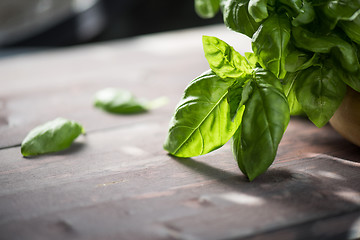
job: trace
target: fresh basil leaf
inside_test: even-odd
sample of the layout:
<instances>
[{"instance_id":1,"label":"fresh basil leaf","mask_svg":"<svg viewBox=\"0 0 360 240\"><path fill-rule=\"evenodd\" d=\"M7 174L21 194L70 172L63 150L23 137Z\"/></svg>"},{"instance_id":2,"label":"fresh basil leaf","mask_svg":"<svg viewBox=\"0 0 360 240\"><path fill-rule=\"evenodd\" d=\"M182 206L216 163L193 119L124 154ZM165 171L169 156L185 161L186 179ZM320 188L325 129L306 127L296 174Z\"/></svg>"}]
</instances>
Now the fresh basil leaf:
<instances>
[{"instance_id":1,"label":"fresh basil leaf","mask_svg":"<svg viewBox=\"0 0 360 240\"><path fill-rule=\"evenodd\" d=\"M335 28L336 25L339 20L353 21L360 13L360 1L358 0L331 0L324 4L321 9L330 22L330 27L331 29Z\"/></svg>"},{"instance_id":2,"label":"fresh basil leaf","mask_svg":"<svg viewBox=\"0 0 360 240\"><path fill-rule=\"evenodd\" d=\"M180 157L192 157L208 153L224 145L232 136L240 124L242 117L243 108L238 110L233 122L230 113L230 106L227 99L228 95L228 90L234 83L234 79L227 78L225 79L218 77L213 71L207 71L192 81L185 91L182 99L178 105L171 121L168 135L163 148L173 155Z\"/></svg>"},{"instance_id":3,"label":"fresh basil leaf","mask_svg":"<svg viewBox=\"0 0 360 240\"><path fill-rule=\"evenodd\" d=\"M291 32L291 28L289 20L286 15L280 15L274 14L265 20L254 35L252 39L252 48L254 53L259 57L261 65L266 69L271 71L275 76L279 78L283 78L286 74L285 65L285 58L288 51L287 47L290 39Z\"/></svg>"},{"instance_id":4,"label":"fresh basil leaf","mask_svg":"<svg viewBox=\"0 0 360 240\"><path fill-rule=\"evenodd\" d=\"M288 103L290 111L290 115L294 116L299 115L303 115L304 113L301 106L296 97L295 88L297 77L299 73L300 72L296 72L292 73L288 72L283 80L283 83L284 93L288 101Z\"/></svg>"},{"instance_id":5,"label":"fresh basil leaf","mask_svg":"<svg viewBox=\"0 0 360 240\"><path fill-rule=\"evenodd\" d=\"M358 44L360 44L360 15L352 21L339 21L339 25L341 29L345 32L350 39Z\"/></svg>"},{"instance_id":6,"label":"fresh basil leaf","mask_svg":"<svg viewBox=\"0 0 360 240\"><path fill-rule=\"evenodd\" d=\"M206 58L211 68L219 77L224 78L243 78L252 73L252 69L245 57L244 57L225 42L215 37L203 36L203 46Z\"/></svg>"},{"instance_id":7,"label":"fresh basil leaf","mask_svg":"<svg viewBox=\"0 0 360 240\"><path fill-rule=\"evenodd\" d=\"M248 7L248 11L249 13L256 22L260 22L268 17L267 2L267 0L250 0L249 3Z\"/></svg>"},{"instance_id":8,"label":"fresh basil leaf","mask_svg":"<svg viewBox=\"0 0 360 240\"><path fill-rule=\"evenodd\" d=\"M359 67L359 62L355 50L351 44L334 34L330 35L321 35L315 34L303 28L299 27L294 27L292 31L294 42L296 47L300 48L314 52L321 53L330 53L339 59L340 63L344 69L350 72L356 72Z\"/></svg>"},{"instance_id":9,"label":"fresh basil leaf","mask_svg":"<svg viewBox=\"0 0 360 240\"><path fill-rule=\"evenodd\" d=\"M341 80L354 90L358 92L360 92L360 68L357 72L353 73L350 73L346 71L345 71L335 64L332 65L332 66L336 71Z\"/></svg>"},{"instance_id":10,"label":"fresh basil leaf","mask_svg":"<svg viewBox=\"0 0 360 240\"><path fill-rule=\"evenodd\" d=\"M57 119L50 121L31 130L28 134L23 141L21 145L21 152L23 156L31 156L54 152L60 151L65 149L69 147L72 143L80 134L85 133L84 129L79 123L62 118L57 118Z\"/></svg>"},{"instance_id":11,"label":"fresh basil leaf","mask_svg":"<svg viewBox=\"0 0 360 240\"><path fill-rule=\"evenodd\" d=\"M103 110L111 113L124 114L129 114L143 112L148 110L147 103L139 100L130 92L125 90L113 88L107 88L99 91L95 94L94 105L95 106Z\"/></svg>"},{"instance_id":12,"label":"fresh basil leaf","mask_svg":"<svg viewBox=\"0 0 360 240\"><path fill-rule=\"evenodd\" d=\"M251 181L259 175L266 171L275 159L278 146L290 119L289 109L286 97L283 93L282 86L278 79L272 73L268 71L258 69L254 77L251 82L252 90L251 94L245 104L245 110L243 114L243 119L239 128L233 136L232 149L240 169Z\"/></svg>"},{"instance_id":13,"label":"fresh basil leaf","mask_svg":"<svg viewBox=\"0 0 360 240\"><path fill-rule=\"evenodd\" d=\"M242 33L251 38L255 32L256 32L260 25L260 23L257 23L248 12L248 6L249 0L229 0L225 2L223 13L224 22L227 27L232 30L236 32Z\"/></svg>"},{"instance_id":14,"label":"fresh basil leaf","mask_svg":"<svg viewBox=\"0 0 360 240\"><path fill-rule=\"evenodd\" d=\"M319 128L325 125L330 119L341 103L346 92L346 85L339 77L336 70L332 66L325 64L321 66L314 66L306 69L299 72L298 79L295 86L296 96L302 108L311 121Z\"/></svg>"},{"instance_id":15,"label":"fresh basil leaf","mask_svg":"<svg viewBox=\"0 0 360 240\"><path fill-rule=\"evenodd\" d=\"M292 25L294 26L298 26L307 24L312 22L315 18L315 13L314 9L312 5L306 1L302 1L302 5L303 4L298 15L292 20Z\"/></svg>"},{"instance_id":16,"label":"fresh basil leaf","mask_svg":"<svg viewBox=\"0 0 360 240\"><path fill-rule=\"evenodd\" d=\"M214 17L219 10L220 4L220 0L195 0L194 2L195 6L195 10L198 15L203 18L210 18Z\"/></svg>"},{"instance_id":17,"label":"fresh basil leaf","mask_svg":"<svg viewBox=\"0 0 360 240\"><path fill-rule=\"evenodd\" d=\"M293 50L287 55L286 60L285 67L286 71L290 72L294 72L305 69L315 64L318 60L318 55L315 53L312 54L303 52L298 50Z\"/></svg>"}]
</instances>

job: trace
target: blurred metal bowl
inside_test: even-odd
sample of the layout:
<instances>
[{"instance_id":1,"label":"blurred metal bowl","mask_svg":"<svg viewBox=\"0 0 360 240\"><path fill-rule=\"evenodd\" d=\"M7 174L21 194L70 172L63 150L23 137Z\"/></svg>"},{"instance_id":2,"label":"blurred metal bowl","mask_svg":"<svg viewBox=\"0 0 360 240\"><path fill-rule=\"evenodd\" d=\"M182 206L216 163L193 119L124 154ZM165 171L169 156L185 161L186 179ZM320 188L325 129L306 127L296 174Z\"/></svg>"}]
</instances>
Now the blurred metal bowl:
<instances>
[{"instance_id":1,"label":"blurred metal bowl","mask_svg":"<svg viewBox=\"0 0 360 240\"><path fill-rule=\"evenodd\" d=\"M76 33L77 35L75 41L81 42L90 39L100 32L104 25L105 19L101 7L101 1L95 0L0 0L0 46L11 45L39 35L60 24L76 17Z\"/></svg>"}]
</instances>

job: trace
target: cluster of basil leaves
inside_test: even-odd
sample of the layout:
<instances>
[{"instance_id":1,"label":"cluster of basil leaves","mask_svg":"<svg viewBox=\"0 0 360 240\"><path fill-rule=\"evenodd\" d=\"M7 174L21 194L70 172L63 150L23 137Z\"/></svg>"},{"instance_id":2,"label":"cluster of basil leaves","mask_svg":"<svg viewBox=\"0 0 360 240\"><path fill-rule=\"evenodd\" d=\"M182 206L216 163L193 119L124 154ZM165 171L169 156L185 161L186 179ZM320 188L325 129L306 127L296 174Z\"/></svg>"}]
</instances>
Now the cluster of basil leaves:
<instances>
[{"instance_id":1,"label":"cluster of basil leaves","mask_svg":"<svg viewBox=\"0 0 360 240\"><path fill-rule=\"evenodd\" d=\"M208 153L222 146L232 138L232 149L240 170L251 180L266 171L274 160L278 146L289 121L291 115L305 114L319 128L327 123L339 106L349 86L360 93L360 72L359 68L360 42L360 0L213 0L195 0L196 13L205 18L209 18L222 11L225 25L232 30L246 35L252 39L253 53L246 53L244 57L223 41L214 37L203 36L203 44L205 55L211 69L193 80L187 87L170 123L170 128L164 147L170 154L180 157L192 157Z\"/></svg>"}]
</instances>

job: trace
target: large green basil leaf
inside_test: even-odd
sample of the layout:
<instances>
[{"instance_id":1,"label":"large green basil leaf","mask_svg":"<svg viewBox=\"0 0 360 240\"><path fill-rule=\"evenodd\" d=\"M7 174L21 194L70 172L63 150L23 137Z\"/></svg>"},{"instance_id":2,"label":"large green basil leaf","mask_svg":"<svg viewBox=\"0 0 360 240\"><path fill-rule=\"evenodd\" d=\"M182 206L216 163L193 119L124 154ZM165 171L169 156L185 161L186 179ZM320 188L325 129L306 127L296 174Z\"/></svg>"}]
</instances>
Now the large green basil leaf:
<instances>
[{"instance_id":1,"label":"large green basil leaf","mask_svg":"<svg viewBox=\"0 0 360 240\"><path fill-rule=\"evenodd\" d=\"M333 29L336 25L339 20L343 20L350 21L354 20L360 13L360 0L331 0L324 4L321 8L323 12L328 19L330 23L330 28Z\"/></svg>"},{"instance_id":2,"label":"large green basil leaf","mask_svg":"<svg viewBox=\"0 0 360 240\"><path fill-rule=\"evenodd\" d=\"M342 39L336 35L318 35L311 32L303 28L299 27L294 27L292 32L295 45L300 48L314 52L321 53L331 53L339 59L339 61L343 68L350 72L354 72L358 70L359 64L356 52L352 45L346 41Z\"/></svg>"},{"instance_id":3,"label":"large green basil leaf","mask_svg":"<svg viewBox=\"0 0 360 240\"><path fill-rule=\"evenodd\" d=\"M195 0L194 2L195 6L195 10L198 15L203 18L210 18L214 17L219 10L220 4L220 0Z\"/></svg>"},{"instance_id":4,"label":"large green basil leaf","mask_svg":"<svg viewBox=\"0 0 360 240\"><path fill-rule=\"evenodd\" d=\"M339 21L339 24L338 24L344 31L350 39L358 44L360 44L360 15L352 21Z\"/></svg>"},{"instance_id":5,"label":"large green basil leaf","mask_svg":"<svg viewBox=\"0 0 360 240\"><path fill-rule=\"evenodd\" d=\"M21 152L23 156L31 156L54 152L60 151L65 149L69 147L72 143L80 134L85 133L84 129L79 123L62 118L57 118L57 119L50 121L31 130L28 134L23 141L21 145Z\"/></svg>"},{"instance_id":6,"label":"large green basil leaf","mask_svg":"<svg viewBox=\"0 0 360 240\"><path fill-rule=\"evenodd\" d=\"M255 22L255 20L249 15L248 10L248 4L249 0L229 0L225 2L223 13L224 22L227 27L232 30L246 35L247 36L251 38L255 32L256 32L260 25L260 23Z\"/></svg>"},{"instance_id":7,"label":"large green basil leaf","mask_svg":"<svg viewBox=\"0 0 360 240\"><path fill-rule=\"evenodd\" d=\"M210 67L219 77L224 78L242 78L252 73L252 69L245 58L232 47L223 41L215 37L203 36L203 46L206 58L208 62Z\"/></svg>"},{"instance_id":8,"label":"large green basil leaf","mask_svg":"<svg viewBox=\"0 0 360 240\"><path fill-rule=\"evenodd\" d=\"M292 25L294 26L298 26L307 24L311 22L315 19L315 13L314 9L312 5L306 1L302 1L302 5L303 4L298 15L292 20Z\"/></svg>"},{"instance_id":9,"label":"large green basil leaf","mask_svg":"<svg viewBox=\"0 0 360 240\"><path fill-rule=\"evenodd\" d=\"M288 104L280 82L271 72L257 69L254 77L250 83L252 86L251 94L245 103L245 110L243 114L243 119L239 128L233 136L232 147L234 155L238 163L240 169L251 181L259 175L266 171L275 159L278 146L289 121L290 117Z\"/></svg>"},{"instance_id":10,"label":"large green basil leaf","mask_svg":"<svg viewBox=\"0 0 360 240\"><path fill-rule=\"evenodd\" d=\"M249 13L256 22L260 22L268 17L267 2L267 0L250 0L249 3L248 7L248 11Z\"/></svg>"},{"instance_id":11,"label":"large green basil leaf","mask_svg":"<svg viewBox=\"0 0 360 240\"><path fill-rule=\"evenodd\" d=\"M304 111L311 121L318 127L324 126L330 119L341 103L346 92L346 85L340 78L335 68L327 64L320 66L314 66L306 69L299 72L298 79L295 86L296 96Z\"/></svg>"},{"instance_id":12,"label":"large green basil leaf","mask_svg":"<svg viewBox=\"0 0 360 240\"><path fill-rule=\"evenodd\" d=\"M294 116L299 115L303 115L304 113L299 102L298 101L296 97L295 88L297 77L299 73L300 72L294 72L292 73L288 72L283 80L283 85L284 93L287 98L290 111L290 115Z\"/></svg>"},{"instance_id":13,"label":"large green basil leaf","mask_svg":"<svg viewBox=\"0 0 360 240\"><path fill-rule=\"evenodd\" d=\"M192 157L205 154L214 150L225 144L232 136L240 124L242 118L243 108L237 111L237 114L234 119L231 119L230 112L230 106L227 99L228 94L228 90L234 83L234 79L227 78L225 79L218 77L213 71L208 71L192 81L185 91L182 99L178 105L171 121L168 135L163 148L173 155L180 157Z\"/></svg>"},{"instance_id":14,"label":"large green basil leaf","mask_svg":"<svg viewBox=\"0 0 360 240\"><path fill-rule=\"evenodd\" d=\"M286 74L285 65L285 58L288 52L287 47L290 39L291 33L291 28L289 20L286 15L280 15L274 14L265 20L254 35L252 39L252 48L254 53L260 58L260 62L264 68L270 70L275 76L279 78L283 78Z\"/></svg>"}]
</instances>

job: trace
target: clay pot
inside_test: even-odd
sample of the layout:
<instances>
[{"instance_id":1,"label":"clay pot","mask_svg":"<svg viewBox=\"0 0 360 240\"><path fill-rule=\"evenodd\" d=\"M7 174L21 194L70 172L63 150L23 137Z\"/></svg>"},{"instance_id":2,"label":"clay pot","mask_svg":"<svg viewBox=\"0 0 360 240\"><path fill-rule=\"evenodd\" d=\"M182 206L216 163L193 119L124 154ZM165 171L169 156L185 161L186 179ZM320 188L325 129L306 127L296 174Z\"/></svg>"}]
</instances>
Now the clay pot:
<instances>
[{"instance_id":1,"label":"clay pot","mask_svg":"<svg viewBox=\"0 0 360 240\"><path fill-rule=\"evenodd\" d=\"M331 119L330 123L334 129L344 137L344 138L360 147L360 93L355 91L348 87L347 93L340 106L335 113Z\"/></svg>"}]
</instances>

